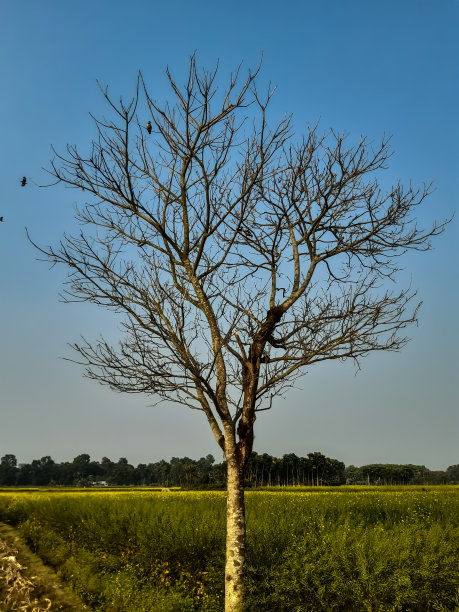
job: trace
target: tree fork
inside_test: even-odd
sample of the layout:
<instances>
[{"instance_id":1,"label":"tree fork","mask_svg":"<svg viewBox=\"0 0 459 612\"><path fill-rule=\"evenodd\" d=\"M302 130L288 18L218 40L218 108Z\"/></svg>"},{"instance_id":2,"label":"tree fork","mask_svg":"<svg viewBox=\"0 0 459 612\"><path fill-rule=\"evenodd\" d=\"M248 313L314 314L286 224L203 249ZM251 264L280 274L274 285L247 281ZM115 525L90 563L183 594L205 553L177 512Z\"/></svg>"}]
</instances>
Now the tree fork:
<instances>
[{"instance_id":1,"label":"tree fork","mask_svg":"<svg viewBox=\"0 0 459 612\"><path fill-rule=\"evenodd\" d=\"M262 355L268 339L272 334L276 325L281 319L284 313L284 309L281 305L268 310L266 318L255 335L249 350L247 361L243 366L242 371L242 380L244 395L244 405L241 418L238 424L237 432L239 437L238 446L246 457L247 448L249 447L247 458L251 451L253 443L253 426L256 418L255 413L256 392L258 387L259 371ZM239 343L239 338L236 334Z\"/></svg>"}]
</instances>

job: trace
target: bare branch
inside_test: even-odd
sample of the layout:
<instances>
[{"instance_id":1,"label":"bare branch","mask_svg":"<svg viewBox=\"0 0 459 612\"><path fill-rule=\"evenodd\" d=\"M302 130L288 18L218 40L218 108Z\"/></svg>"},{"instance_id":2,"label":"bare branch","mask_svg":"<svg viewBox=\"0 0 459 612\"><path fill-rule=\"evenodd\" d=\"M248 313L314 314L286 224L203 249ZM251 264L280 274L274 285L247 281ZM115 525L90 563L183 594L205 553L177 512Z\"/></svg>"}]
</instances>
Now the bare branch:
<instances>
[{"instance_id":1,"label":"bare branch","mask_svg":"<svg viewBox=\"0 0 459 612\"><path fill-rule=\"evenodd\" d=\"M191 57L186 84L179 85L168 69L167 76L175 103L162 105L151 97L141 73L131 102L114 102L107 88L101 88L113 118L95 119L96 137L87 156L69 145L65 154L55 153L49 172L60 183L84 191L88 203L76 213L83 229L77 236L64 236L58 247L38 248L52 264L64 263L70 272L62 298L67 301L88 301L121 313L123 337L116 347L103 340L73 343L88 376L118 391L149 394L202 411L227 458L237 453L243 465L251 451L256 411L268 409L277 393L292 385L307 365L328 359L360 359L372 351L399 350L408 340L401 332L416 319L415 293L408 288L394 293L389 289L399 270L399 260L407 250L429 250L431 238L443 232L447 221L425 230L417 225L414 213L432 191L431 184L418 188L398 184L385 191L378 180L391 155L388 137L373 145L364 139L348 144L349 136L335 132L319 133L317 124L309 127L305 137L295 142L289 116L271 128L268 114L274 90L270 84L263 94L257 83L261 66L243 78L241 65L228 79L226 90L218 88L218 64L212 71L198 70L195 54Z\"/></svg>"}]
</instances>

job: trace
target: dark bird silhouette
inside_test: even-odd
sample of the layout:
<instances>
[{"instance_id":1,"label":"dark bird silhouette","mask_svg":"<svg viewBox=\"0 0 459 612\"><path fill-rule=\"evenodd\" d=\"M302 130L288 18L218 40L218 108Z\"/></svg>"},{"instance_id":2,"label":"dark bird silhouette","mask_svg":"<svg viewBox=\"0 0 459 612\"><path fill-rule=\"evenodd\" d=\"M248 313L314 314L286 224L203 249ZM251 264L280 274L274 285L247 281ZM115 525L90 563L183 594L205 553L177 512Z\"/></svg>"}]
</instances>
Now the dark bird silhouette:
<instances>
[{"instance_id":1,"label":"dark bird silhouette","mask_svg":"<svg viewBox=\"0 0 459 612\"><path fill-rule=\"evenodd\" d=\"M0 218L0 222L3 222L4 221L4 217L2 215Z\"/></svg>"},{"instance_id":2,"label":"dark bird silhouette","mask_svg":"<svg viewBox=\"0 0 459 612\"><path fill-rule=\"evenodd\" d=\"M27 178L24 176L21 181L21 185L22 187L26 186L27 182Z\"/></svg>"},{"instance_id":3,"label":"dark bird silhouette","mask_svg":"<svg viewBox=\"0 0 459 612\"><path fill-rule=\"evenodd\" d=\"M146 124L146 128L149 134L151 134L152 130L152 126L151 121L148 121L147 126Z\"/></svg>"}]
</instances>

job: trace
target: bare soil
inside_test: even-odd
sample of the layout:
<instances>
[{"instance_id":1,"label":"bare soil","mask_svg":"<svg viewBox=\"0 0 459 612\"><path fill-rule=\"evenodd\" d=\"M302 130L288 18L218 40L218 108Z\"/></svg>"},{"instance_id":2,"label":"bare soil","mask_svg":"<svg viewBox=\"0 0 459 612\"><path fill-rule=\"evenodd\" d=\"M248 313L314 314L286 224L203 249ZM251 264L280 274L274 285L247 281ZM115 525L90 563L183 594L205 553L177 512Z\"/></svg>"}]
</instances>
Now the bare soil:
<instances>
[{"instance_id":1,"label":"bare soil","mask_svg":"<svg viewBox=\"0 0 459 612\"><path fill-rule=\"evenodd\" d=\"M0 612L8 612L14 610L19 610L23 612L38 612L44 610L67 612L81 612L87 609L73 592L65 585L59 579L50 567L44 565L41 559L31 551L18 531L6 524L0 522ZM9 592L7 588L12 588L14 592Z\"/></svg>"}]
</instances>

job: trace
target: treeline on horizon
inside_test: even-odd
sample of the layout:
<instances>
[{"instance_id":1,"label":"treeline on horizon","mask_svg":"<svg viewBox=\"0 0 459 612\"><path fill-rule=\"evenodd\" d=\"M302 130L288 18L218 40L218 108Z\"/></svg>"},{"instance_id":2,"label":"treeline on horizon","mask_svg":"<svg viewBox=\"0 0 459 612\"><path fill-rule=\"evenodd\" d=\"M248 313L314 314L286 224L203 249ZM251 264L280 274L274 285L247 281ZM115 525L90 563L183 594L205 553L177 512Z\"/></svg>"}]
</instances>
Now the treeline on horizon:
<instances>
[{"instance_id":1,"label":"treeline on horizon","mask_svg":"<svg viewBox=\"0 0 459 612\"><path fill-rule=\"evenodd\" d=\"M155 463L131 465L126 458L120 458L116 463L105 457L100 461L92 461L89 454L83 453L74 458L72 462L57 463L49 456L18 465L15 454L7 454L0 458L0 486L150 486L196 488L226 488L226 462L216 463L214 457L210 454L197 460L173 457L169 462L164 460ZM252 452L246 471L246 487L297 486L384 485L459 484L459 465L451 465L444 471L432 471L424 466L392 464L373 464L356 467L328 457L319 452L310 453L304 458L291 453L277 458L266 453L260 454Z\"/></svg>"}]
</instances>

